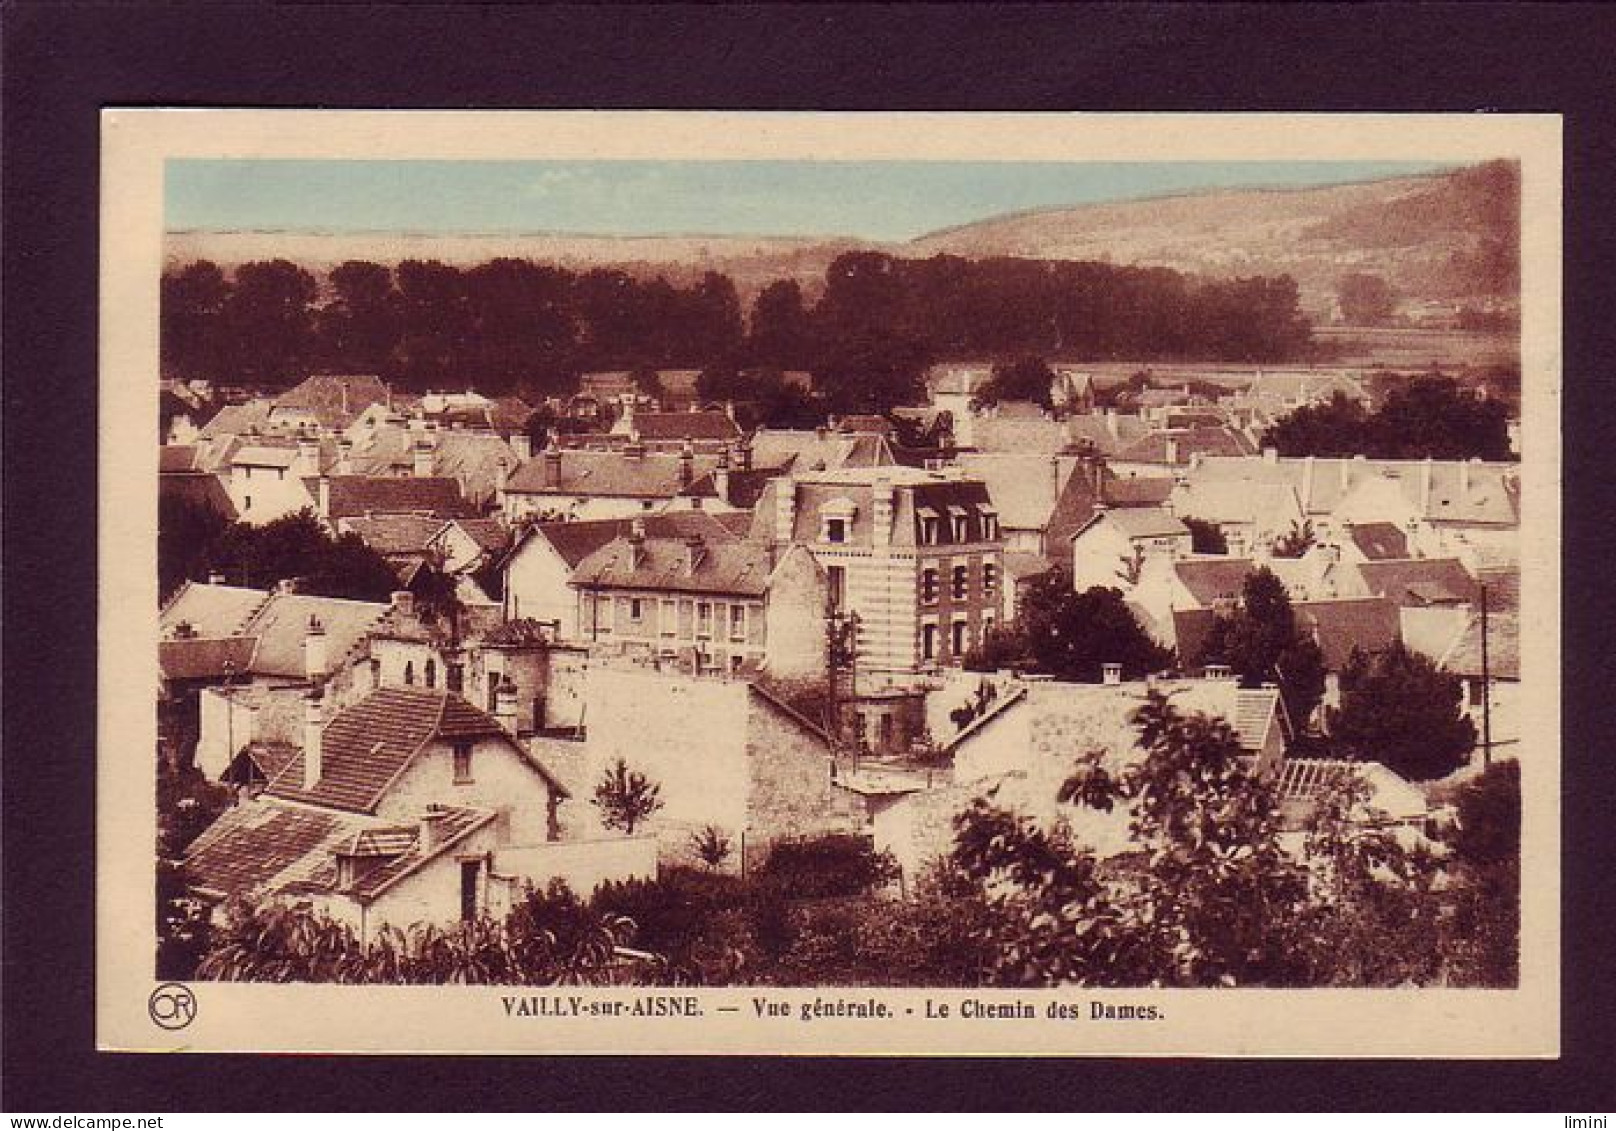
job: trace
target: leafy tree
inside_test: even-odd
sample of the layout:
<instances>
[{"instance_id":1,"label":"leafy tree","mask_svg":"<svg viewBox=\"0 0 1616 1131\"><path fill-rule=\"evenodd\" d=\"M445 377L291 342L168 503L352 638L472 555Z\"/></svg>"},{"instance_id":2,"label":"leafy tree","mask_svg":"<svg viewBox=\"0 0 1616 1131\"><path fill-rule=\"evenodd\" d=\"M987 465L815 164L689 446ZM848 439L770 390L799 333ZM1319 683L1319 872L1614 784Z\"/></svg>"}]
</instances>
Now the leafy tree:
<instances>
[{"instance_id":1,"label":"leafy tree","mask_svg":"<svg viewBox=\"0 0 1616 1131\"><path fill-rule=\"evenodd\" d=\"M228 349L231 372L249 381L284 385L305 374L314 353L314 320L313 305L317 292L316 280L309 272L286 259L244 263L235 272L233 286L219 313L221 332Z\"/></svg>"},{"instance_id":2,"label":"leafy tree","mask_svg":"<svg viewBox=\"0 0 1616 1131\"><path fill-rule=\"evenodd\" d=\"M1388 459L1511 459L1507 404L1497 399L1479 399L1450 378L1430 373L1394 383L1378 412L1368 412L1360 403L1337 392L1328 403L1300 407L1273 425L1263 436L1263 444L1287 456L1344 457L1358 455Z\"/></svg>"},{"instance_id":3,"label":"leafy tree","mask_svg":"<svg viewBox=\"0 0 1616 1131\"><path fill-rule=\"evenodd\" d=\"M962 665L967 671L988 672L1017 668L1030 663L1026 639L1016 626L996 625L985 634L978 646L968 651L962 659Z\"/></svg>"},{"instance_id":4,"label":"leafy tree","mask_svg":"<svg viewBox=\"0 0 1616 1131\"><path fill-rule=\"evenodd\" d=\"M1180 519L1191 532L1192 552L1197 554L1220 555L1227 555L1229 551L1226 538L1219 526L1214 523L1193 517L1184 516Z\"/></svg>"},{"instance_id":5,"label":"leafy tree","mask_svg":"<svg viewBox=\"0 0 1616 1131\"><path fill-rule=\"evenodd\" d=\"M1309 905L1306 872L1280 848L1278 808L1268 787L1245 770L1239 740L1226 722L1178 713L1159 692L1151 691L1135 718L1144 757L1114 774L1095 761L1083 760L1058 792L1060 802L1103 810L1125 806L1140 857L1136 869L1104 870L1091 851L1075 843L1063 822L1050 829L982 800L958 818L954 862L981 889L995 916L988 929L995 944L991 980L1004 984L1166 985L1191 986L1306 984L1311 973L1301 940Z\"/></svg>"},{"instance_id":6,"label":"leafy tree","mask_svg":"<svg viewBox=\"0 0 1616 1131\"><path fill-rule=\"evenodd\" d=\"M1291 528L1274 543L1271 551L1275 557L1290 559L1302 558L1316 542L1316 534L1311 520L1304 519L1299 522L1293 521Z\"/></svg>"},{"instance_id":7,"label":"leafy tree","mask_svg":"<svg viewBox=\"0 0 1616 1131\"><path fill-rule=\"evenodd\" d=\"M1261 567L1245 579L1240 607L1233 614L1217 618L1204 647L1201 663L1226 663L1248 687L1273 681L1280 689L1290 716L1300 728L1311 718L1324 692L1325 674L1323 658L1317 644L1299 631L1288 593L1281 581L1269 570Z\"/></svg>"},{"instance_id":8,"label":"leafy tree","mask_svg":"<svg viewBox=\"0 0 1616 1131\"><path fill-rule=\"evenodd\" d=\"M319 320L320 352L326 362L344 371L381 374L391 373L394 362L393 353L400 334L398 296L393 283L393 273L388 267L368 261L348 260L331 270L328 279L333 295L331 302L321 311Z\"/></svg>"},{"instance_id":9,"label":"leafy tree","mask_svg":"<svg viewBox=\"0 0 1616 1131\"><path fill-rule=\"evenodd\" d=\"M1519 859L1521 835L1521 792L1519 763L1513 760L1494 763L1460 789L1456 797L1457 827L1453 840L1454 849L1463 861L1476 865L1494 865Z\"/></svg>"},{"instance_id":10,"label":"leafy tree","mask_svg":"<svg viewBox=\"0 0 1616 1131\"><path fill-rule=\"evenodd\" d=\"M866 838L844 834L827 834L804 841L785 841L774 845L758 874L759 881L775 887L788 898L799 899L861 894L896 879L897 865L889 854L877 851Z\"/></svg>"},{"instance_id":11,"label":"leafy tree","mask_svg":"<svg viewBox=\"0 0 1616 1131\"><path fill-rule=\"evenodd\" d=\"M1355 651L1341 677L1341 706L1329 713L1329 731L1336 744L1363 760L1379 761L1406 778L1421 782L1446 776L1465 764L1477 738L1474 725L1462 713L1462 687L1457 677L1438 668L1432 661L1398 643L1372 656Z\"/></svg>"},{"instance_id":12,"label":"leafy tree","mask_svg":"<svg viewBox=\"0 0 1616 1131\"><path fill-rule=\"evenodd\" d=\"M1327 402L1299 407L1278 421L1264 433L1262 444L1285 456L1347 457L1374 454L1370 417L1361 403L1337 391Z\"/></svg>"},{"instance_id":13,"label":"leafy tree","mask_svg":"<svg viewBox=\"0 0 1616 1131\"><path fill-rule=\"evenodd\" d=\"M1010 363L996 365L987 380L979 388L972 402L977 407L996 404L1002 401L1025 401L1035 403L1047 410L1053 409L1052 392L1055 373L1041 357L1027 356Z\"/></svg>"},{"instance_id":14,"label":"leafy tree","mask_svg":"<svg viewBox=\"0 0 1616 1131\"><path fill-rule=\"evenodd\" d=\"M168 568L186 571L176 576L200 580L217 571L236 584L267 588L283 580L295 580L301 593L369 601L386 601L398 587L398 578L386 561L353 533L332 537L308 509L259 526L236 522L216 531L207 542L188 554L176 547ZM170 539L178 545L188 527L178 517Z\"/></svg>"},{"instance_id":15,"label":"leafy tree","mask_svg":"<svg viewBox=\"0 0 1616 1131\"><path fill-rule=\"evenodd\" d=\"M753 304L745 347L746 355L753 364L780 369L805 368L812 359L815 347L813 326L804 302L800 285L794 279L772 281L760 291Z\"/></svg>"},{"instance_id":16,"label":"leafy tree","mask_svg":"<svg viewBox=\"0 0 1616 1131\"><path fill-rule=\"evenodd\" d=\"M600 812L602 823L608 828L621 830L631 837L637 828L663 807L659 785L652 782L642 773L629 770L624 759L619 758L606 771L597 785L592 803Z\"/></svg>"},{"instance_id":17,"label":"leafy tree","mask_svg":"<svg viewBox=\"0 0 1616 1131\"><path fill-rule=\"evenodd\" d=\"M925 398L924 376L931 362L931 354L925 344L912 337L885 331L855 332L829 343L813 370L815 386L829 411L838 414L887 414L894 406L922 403Z\"/></svg>"},{"instance_id":18,"label":"leafy tree","mask_svg":"<svg viewBox=\"0 0 1616 1131\"><path fill-rule=\"evenodd\" d=\"M1170 665L1170 655L1144 632L1118 589L1094 587L1080 594L1072 590L1067 574L1058 568L1032 579L1020 607L1017 625L1033 669L1062 679L1093 682L1100 680L1104 663L1120 663L1126 678L1137 678Z\"/></svg>"},{"instance_id":19,"label":"leafy tree","mask_svg":"<svg viewBox=\"0 0 1616 1131\"><path fill-rule=\"evenodd\" d=\"M193 765L171 768L163 764L157 778L157 942L156 969L159 979L190 980L209 945L209 906L191 894L181 859L190 843L226 810L231 800L228 788L209 782Z\"/></svg>"},{"instance_id":20,"label":"leafy tree","mask_svg":"<svg viewBox=\"0 0 1616 1131\"><path fill-rule=\"evenodd\" d=\"M185 378L217 379L226 373L226 341L221 324L221 316L230 292L230 285L221 269L211 261L198 259L175 271L164 272L161 283L160 318L160 342L163 372Z\"/></svg>"},{"instance_id":21,"label":"leafy tree","mask_svg":"<svg viewBox=\"0 0 1616 1131\"><path fill-rule=\"evenodd\" d=\"M640 366L632 371L631 378L638 392L655 400L660 404L666 395L661 379L660 373L654 368L647 366Z\"/></svg>"},{"instance_id":22,"label":"leafy tree","mask_svg":"<svg viewBox=\"0 0 1616 1131\"><path fill-rule=\"evenodd\" d=\"M692 834L692 842L698 857L710 868L717 869L728 859L732 851L732 841L716 825L708 824L696 833Z\"/></svg>"},{"instance_id":23,"label":"leafy tree","mask_svg":"<svg viewBox=\"0 0 1616 1131\"><path fill-rule=\"evenodd\" d=\"M1339 282L1337 292L1343 318L1347 323L1357 326L1381 326L1391 321L1396 308L1396 296L1387 280L1379 275L1354 271L1342 277Z\"/></svg>"},{"instance_id":24,"label":"leafy tree","mask_svg":"<svg viewBox=\"0 0 1616 1131\"><path fill-rule=\"evenodd\" d=\"M160 495L158 506L158 571L160 600L165 601L188 579L204 580L216 560L214 550L232 524L212 506L181 496Z\"/></svg>"}]
</instances>

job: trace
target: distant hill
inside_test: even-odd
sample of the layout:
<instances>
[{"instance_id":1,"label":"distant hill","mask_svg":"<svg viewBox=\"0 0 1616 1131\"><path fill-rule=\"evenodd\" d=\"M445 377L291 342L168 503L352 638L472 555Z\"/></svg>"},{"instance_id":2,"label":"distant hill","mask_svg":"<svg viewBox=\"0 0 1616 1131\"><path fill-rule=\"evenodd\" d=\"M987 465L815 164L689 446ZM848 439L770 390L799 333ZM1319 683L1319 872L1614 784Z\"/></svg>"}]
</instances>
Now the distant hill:
<instances>
[{"instance_id":1,"label":"distant hill","mask_svg":"<svg viewBox=\"0 0 1616 1131\"><path fill-rule=\"evenodd\" d=\"M1519 170L1515 163L1499 161L1450 172L1318 188L1222 190L1000 216L888 245L843 238L675 235L630 237L541 233L448 235L376 232L179 231L168 234L165 252L171 264L205 257L228 267L254 259L285 257L321 272L351 257L393 264L403 258L434 258L464 266L502 255L548 260L577 269L609 265L685 283L708 269L729 273L746 299L773 278L795 277L813 294L835 255L866 248L911 258L937 255L1093 260L1157 266L1216 276L1289 273L1297 280L1309 311L1327 320L1340 276L1361 271L1386 277L1403 305L1462 302L1506 310L1518 304Z\"/></svg>"}]
</instances>

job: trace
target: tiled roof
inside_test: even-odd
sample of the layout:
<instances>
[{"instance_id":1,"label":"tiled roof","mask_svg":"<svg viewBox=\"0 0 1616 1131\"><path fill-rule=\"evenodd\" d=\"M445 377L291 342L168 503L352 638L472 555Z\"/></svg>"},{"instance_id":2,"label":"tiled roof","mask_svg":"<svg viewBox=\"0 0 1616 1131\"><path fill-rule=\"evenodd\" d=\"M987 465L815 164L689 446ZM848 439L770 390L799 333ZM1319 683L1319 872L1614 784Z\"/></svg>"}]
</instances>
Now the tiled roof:
<instances>
[{"instance_id":1,"label":"tiled roof","mask_svg":"<svg viewBox=\"0 0 1616 1131\"><path fill-rule=\"evenodd\" d=\"M187 473L195 470L197 454L196 445L162 445L159 449L159 472L163 474L172 473Z\"/></svg>"},{"instance_id":2,"label":"tiled roof","mask_svg":"<svg viewBox=\"0 0 1616 1131\"><path fill-rule=\"evenodd\" d=\"M210 509L228 521L234 521L238 516L238 511L219 475L202 472L186 473L167 473L159 475L158 486L160 499L180 499L192 504Z\"/></svg>"},{"instance_id":3,"label":"tiled roof","mask_svg":"<svg viewBox=\"0 0 1616 1131\"><path fill-rule=\"evenodd\" d=\"M271 595L264 590L187 581L160 611L160 631L165 638L172 638L180 624L188 624L197 637L218 638L242 635L252 616L268 602Z\"/></svg>"},{"instance_id":4,"label":"tiled roof","mask_svg":"<svg viewBox=\"0 0 1616 1131\"><path fill-rule=\"evenodd\" d=\"M728 473L728 503L745 511L755 506L767 482L778 473L776 469L742 470L731 468ZM717 470L699 476L685 494L695 497L718 498L717 481Z\"/></svg>"},{"instance_id":5,"label":"tiled roof","mask_svg":"<svg viewBox=\"0 0 1616 1131\"><path fill-rule=\"evenodd\" d=\"M784 469L799 473L848 467L868 467L894 464L896 460L884 437L846 434L825 430L792 430L763 428L754 433L750 440L753 467L757 469Z\"/></svg>"},{"instance_id":6,"label":"tiled roof","mask_svg":"<svg viewBox=\"0 0 1616 1131\"><path fill-rule=\"evenodd\" d=\"M1209 606L1215 601L1241 597L1246 577L1256 568L1250 559L1214 556L1186 558L1173 563L1173 568L1179 580L1201 606Z\"/></svg>"},{"instance_id":7,"label":"tiled roof","mask_svg":"<svg viewBox=\"0 0 1616 1131\"><path fill-rule=\"evenodd\" d=\"M630 539L622 536L588 556L576 568L570 583L575 587L736 594L761 597L766 591L771 567L767 548L759 543L737 541L703 544L692 570L690 549L683 539L645 537L637 555Z\"/></svg>"},{"instance_id":8,"label":"tiled roof","mask_svg":"<svg viewBox=\"0 0 1616 1131\"><path fill-rule=\"evenodd\" d=\"M366 408L373 404L386 404L389 391L377 376L318 375L312 376L274 399L274 410L294 410L314 415L326 428L337 429L346 428Z\"/></svg>"},{"instance_id":9,"label":"tiled roof","mask_svg":"<svg viewBox=\"0 0 1616 1131\"><path fill-rule=\"evenodd\" d=\"M388 788L414 758L435 737L450 739L504 735L499 723L458 696L443 690L408 687L383 687L336 714L321 732L322 775L311 791L303 789L303 751L269 784L268 792L282 798L353 812L373 812Z\"/></svg>"},{"instance_id":10,"label":"tiled roof","mask_svg":"<svg viewBox=\"0 0 1616 1131\"><path fill-rule=\"evenodd\" d=\"M1477 571L1476 580L1487 587L1487 603L1490 610L1499 611L1518 611L1520 603L1520 573L1518 564L1506 567L1484 568Z\"/></svg>"},{"instance_id":11,"label":"tiled roof","mask_svg":"<svg viewBox=\"0 0 1616 1131\"><path fill-rule=\"evenodd\" d=\"M1185 464L1194 456L1216 455L1233 456L1249 455L1255 451L1255 446L1241 434L1225 426L1196 426L1180 430L1152 432L1115 451L1114 458L1131 462ZM1175 456L1170 462L1169 454Z\"/></svg>"},{"instance_id":12,"label":"tiled roof","mask_svg":"<svg viewBox=\"0 0 1616 1131\"><path fill-rule=\"evenodd\" d=\"M1038 575L1046 572L1057 564L1054 560L1044 555L1014 552L1004 552L1002 556L1002 567L1007 578L1014 580Z\"/></svg>"},{"instance_id":13,"label":"tiled roof","mask_svg":"<svg viewBox=\"0 0 1616 1131\"><path fill-rule=\"evenodd\" d=\"M1090 413L1070 416L1065 423L1066 438L1073 446L1091 446L1098 453L1111 456L1142 438L1151 430L1149 425L1136 414L1117 414L1109 418L1105 413Z\"/></svg>"},{"instance_id":14,"label":"tiled roof","mask_svg":"<svg viewBox=\"0 0 1616 1131\"><path fill-rule=\"evenodd\" d=\"M266 781L271 779L283 770L299 753L299 747L283 741L263 740L250 742L241 752L252 761L261 777Z\"/></svg>"},{"instance_id":15,"label":"tiled roof","mask_svg":"<svg viewBox=\"0 0 1616 1131\"><path fill-rule=\"evenodd\" d=\"M1053 454L1067 450L1070 442L1068 423L1041 414L1031 418L1002 413L994 415L975 416L970 423L971 446L982 452L1012 452Z\"/></svg>"},{"instance_id":16,"label":"tiled roof","mask_svg":"<svg viewBox=\"0 0 1616 1131\"><path fill-rule=\"evenodd\" d=\"M333 476L329 480L329 518L333 520L370 514L429 514L445 518L470 516L472 512L454 479L437 477Z\"/></svg>"},{"instance_id":17,"label":"tiled roof","mask_svg":"<svg viewBox=\"0 0 1616 1131\"><path fill-rule=\"evenodd\" d=\"M1393 483L1409 505L1428 521L1513 526L1519 523L1519 464L1434 460L1429 463L1429 496L1424 492L1428 466L1424 460L1378 460L1326 457L1278 457L1274 458L1206 456L1187 472L1188 483L1196 487L1215 480L1288 485L1293 488L1306 513L1313 515L1332 513L1349 494L1367 482L1378 479Z\"/></svg>"},{"instance_id":18,"label":"tiled roof","mask_svg":"<svg viewBox=\"0 0 1616 1131\"><path fill-rule=\"evenodd\" d=\"M1401 640L1400 611L1394 602L1378 597L1301 602L1293 604L1298 628L1312 638L1320 647L1328 671L1339 671L1345 668L1354 649L1369 653L1380 652Z\"/></svg>"},{"instance_id":19,"label":"tiled roof","mask_svg":"<svg viewBox=\"0 0 1616 1131\"><path fill-rule=\"evenodd\" d=\"M1495 613L1490 611L1487 620L1487 668L1491 679L1520 680L1519 613L1502 611ZM1482 618L1477 612L1468 621L1442 658L1441 665L1455 674L1476 678L1482 676Z\"/></svg>"},{"instance_id":20,"label":"tiled roof","mask_svg":"<svg viewBox=\"0 0 1616 1131\"><path fill-rule=\"evenodd\" d=\"M225 405L199 430L199 439L214 439L234 435L244 435L254 428L263 429L267 424L272 403L268 399L258 398L239 405Z\"/></svg>"},{"instance_id":21,"label":"tiled roof","mask_svg":"<svg viewBox=\"0 0 1616 1131\"><path fill-rule=\"evenodd\" d=\"M1138 476L1134 477L1111 477L1104 482L1103 501L1111 508L1161 505L1170 498L1175 482L1170 476Z\"/></svg>"},{"instance_id":22,"label":"tiled roof","mask_svg":"<svg viewBox=\"0 0 1616 1131\"><path fill-rule=\"evenodd\" d=\"M296 462L298 453L295 447L286 445L250 444L237 450L232 461L237 466L289 468Z\"/></svg>"},{"instance_id":23,"label":"tiled roof","mask_svg":"<svg viewBox=\"0 0 1616 1131\"><path fill-rule=\"evenodd\" d=\"M557 494L588 497L672 498L682 493L689 484L683 477L687 467L692 473L692 480L717 466L716 456L698 454L686 463L683 455L655 453L633 455L623 451L564 450L544 452L523 464L508 480L507 491L519 494Z\"/></svg>"},{"instance_id":24,"label":"tiled roof","mask_svg":"<svg viewBox=\"0 0 1616 1131\"><path fill-rule=\"evenodd\" d=\"M516 618L502 623L485 635L481 642L485 647L533 647L547 645L553 641L553 625L529 618Z\"/></svg>"},{"instance_id":25,"label":"tiled roof","mask_svg":"<svg viewBox=\"0 0 1616 1131\"><path fill-rule=\"evenodd\" d=\"M1476 582L1458 559L1405 559L1362 562L1356 568L1368 592L1389 599L1401 607L1422 607L1439 604L1472 603L1476 594Z\"/></svg>"},{"instance_id":26,"label":"tiled roof","mask_svg":"<svg viewBox=\"0 0 1616 1131\"><path fill-rule=\"evenodd\" d=\"M390 607L383 604L309 595L276 593L267 595L267 599L241 629L241 634L257 636L261 639L253 661L254 674L302 678L306 672L304 645L311 618L317 618L325 632L328 671L335 671L363 640L379 627Z\"/></svg>"},{"instance_id":27,"label":"tiled roof","mask_svg":"<svg viewBox=\"0 0 1616 1131\"><path fill-rule=\"evenodd\" d=\"M462 518L454 520L452 524L462 531L482 549L486 551L497 551L505 547L510 538L510 530L496 519L486 518Z\"/></svg>"},{"instance_id":28,"label":"tiled roof","mask_svg":"<svg viewBox=\"0 0 1616 1131\"><path fill-rule=\"evenodd\" d=\"M707 411L688 412L635 412L633 423L642 440L651 441L705 440L714 441L731 441L739 439L741 434L734 421L725 412Z\"/></svg>"},{"instance_id":29,"label":"tiled roof","mask_svg":"<svg viewBox=\"0 0 1616 1131\"><path fill-rule=\"evenodd\" d=\"M1192 480L1176 486L1171 497L1171 504L1176 514L1214 523L1251 523L1268 530L1285 529L1301 515L1294 491L1286 484L1228 482L1197 482Z\"/></svg>"},{"instance_id":30,"label":"tiled roof","mask_svg":"<svg viewBox=\"0 0 1616 1131\"><path fill-rule=\"evenodd\" d=\"M435 476L454 478L467 499L478 505L487 504L497 493L501 466L508 475L520 462L514 450L501 436L486 432L458 431L438 432L434 448L432 469Z\"/></svg>"},{"instance_id":31,"label":"tiled roof","mask_svg":"<svg viewBox=\"0 0 1616 1131\"><path fill-rule=\"evenodd\" d=\"M1408 557L1408 545L1406 533L1395 524L1383 522L1353 524L1348 535L1364 556L1371 561L1381 561L1393 559L1403 559Z\"/></svg>"},{"instance_id":32,"label":"tiled roof","mask_svg":"<svg viewBox=\"0 0 1616 1131\"><path fill-rule=\"evenodd\" d=\"M1138 507L1107 510L1095 515L1091 523L1102 520L1116 526L1127 538L1190 537L1189 528L1169 512L1160 508Z\"/></svg>"},{"instance_id":33,"label":"tiled roof","mask_svg":"<svg viewBox=\"0 0 1616 1131\"><path fill-rule=\"evenodd\" d=\"M381 515L370 517L342 518L340 526L343 531L356 534L372 549L381 555L422 554L427 552L430 543L448 524L445 519L419 515Z\"/></svg>"},{"instance_id":34,"label":"tiled roof","mask_svg":"<svg viewBox=\"0 0 1616 1131\"><path fill-rule=\"evenodd\" d=\"M586 557L617 538L631 532L633 520L625 518L568 522L545 522L531 526L518 544L518 549L530 536L541 535L572 569ZM705 511L670 511L643 517L647 536L677 538L699 534L711 543L744 536L745 526L738 530ZM741 520L749 525L749 516L742 515Z\"/></svg>"},{"instance_id":35,"label":"tiled roof","mask_svg":"<svg viewBox=\"0 0 1616 1131\"><path fill-rule=\"evenodd\" d=\"M1057 457L1049 455L1005 453L961 453L957 462L968 476L984 481L1004 529L1043 529L1049 524L1062 485L1059 481L1060 469Z\"/></svg>"},{"instance_id":36,"label":"tiled roof","mask_svg":"<svg viewBox=\"0 0 1616 1131\"><path fill-rule=\"evenodd\" d=\"M159 641L159 663L162 676L165 680L181 680L218 677L228 674L246 675L249 671L260 639L254 635L218 638L192 638Z\"/></svg>"}]
</instances>

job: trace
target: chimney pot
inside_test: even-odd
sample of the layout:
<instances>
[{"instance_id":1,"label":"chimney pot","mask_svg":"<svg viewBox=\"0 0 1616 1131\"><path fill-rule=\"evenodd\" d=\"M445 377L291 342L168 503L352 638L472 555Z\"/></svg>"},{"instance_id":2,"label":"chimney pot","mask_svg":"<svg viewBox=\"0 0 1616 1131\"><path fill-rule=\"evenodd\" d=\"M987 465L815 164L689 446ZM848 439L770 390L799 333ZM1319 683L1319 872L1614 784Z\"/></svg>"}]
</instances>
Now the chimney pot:
<instances>
[{"instance_id":1,"label":"chimney pot","mask_svg":"<svg viewBox=\"0 0 1616 1131\"><path fill-rule=\"evenodd\" d=\"M327 674L328 663L327 638L323 625L317 617L311 615L304 638L304 655L305 677L311 681L320 679Z\"/></svg>"},{"instance_id":2,"label":"chimney pot","mask_svg":"<svg viewBox=\"0 0 1616 1131\"><path fill-rule=\"evenodd\" d=\"M438 805L434 804L428 806L422 813L419 822L419 846L422 853L434 852L441 844L443 837L443 823L448 811Z\"/></svg>"},{"instance_id":3,"label":"chimney pot","mask_svg":"<svg viewBox=\"0 0 1616 1131\"><path fill-rule=\"evenodd\" d=\"M1122 664L1113 662L1102 663L1102 682L1107 685L1117 685L1121 684Z\"/></svg>"},{"instance_id":4,"label":"chimney pot","mask_svg":"<svg viewBox=\"0 0 1616 1131\"><path fill-rule=\"evenodd\" d=\"M317 687L305 697L303 783L304 791L311 791L316 788L323 775L322 735L324 724L324 704L321 690Z\"/></svg>"},{"instance_id":5,"label":"chimney pot","mask_svg":"<svg viewBox=\"0 0 1616 1131\"><path fill-rule=\"evenodd\" d=\"M395 612L404 617L410 617L414 615L414 594L408 590L399 590L391 593L390 598L390 605Z\"/></svg>"}]
</instances>

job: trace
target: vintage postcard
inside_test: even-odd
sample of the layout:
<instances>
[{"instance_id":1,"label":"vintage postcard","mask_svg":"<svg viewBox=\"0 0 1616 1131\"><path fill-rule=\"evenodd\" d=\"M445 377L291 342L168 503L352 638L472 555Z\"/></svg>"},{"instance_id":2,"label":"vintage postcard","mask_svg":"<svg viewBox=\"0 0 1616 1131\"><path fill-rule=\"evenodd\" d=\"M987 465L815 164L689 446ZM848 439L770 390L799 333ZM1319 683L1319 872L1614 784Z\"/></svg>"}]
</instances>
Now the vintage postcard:
<instances>
[{"instance_id":1,"label":"vintage postcard","mask_svg":"<svg viewBox=\"0 0 1616 1131\"><path fill-rule=\"evenodd\" d=\"M1442 1057L1555 1057L1559 1050L1560 119L1552 116L109 111L103 120L97 1015L102 1048L159 1051Z\"/></svg>"}]
</instances>

